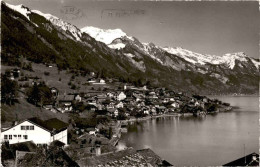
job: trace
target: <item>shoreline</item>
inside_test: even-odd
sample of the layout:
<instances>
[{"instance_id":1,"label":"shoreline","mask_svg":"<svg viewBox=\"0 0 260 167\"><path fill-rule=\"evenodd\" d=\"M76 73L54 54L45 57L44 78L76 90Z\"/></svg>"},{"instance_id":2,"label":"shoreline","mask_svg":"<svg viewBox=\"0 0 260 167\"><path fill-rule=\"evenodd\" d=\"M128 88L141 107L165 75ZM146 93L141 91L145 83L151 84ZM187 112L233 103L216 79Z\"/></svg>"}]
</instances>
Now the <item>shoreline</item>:
<instances>
[{"instance_id":1,"label":"shoreline","mask_svg":"<svg viewBox=\"0 0 260 167\"><path fill-rule=\"evenodd\" d=\"M178 113L174 113L172 114L165 114L150 116L148 116L140 118L133 118L126 120L117 120L121 123L125 123L139 121L143 121L148 120L154 118L168 117L173 116L183 116L183 114ZM191 113L188 113L184 114L184 116L187 115L194 115Z\"/></svg>"},{"instance_id":2,"label":"shoreline","mask_svg":"<svg viewBox=\"0 0 260 167\"><path fill-rule=\"evenodd\" d=\"M121 132L122 134L121 128L122 130L121 125L124 124L131 122L135 122L144 121L155 118L172 117L190 116L194 116L193 113L170 113L172 114L167 113L169 114L164 114L149 116L144 117L140 118L131 118L127 120L118 120L117 122L120 126L119 125L116 129L117 133L116 135L118 136L114 139L116 141L113 141L113 146L116 147L116 146L120 140L121 138ZM237 108L234 106L228 106L230 107L225 107L225 109L221 111L215 112L213 113L219 113L231 111L234 109L240 108L238 106ZM207 113L206 115L208 115ZM127 131L126 133L128 133Z\"/></svg>"}]
</instances>

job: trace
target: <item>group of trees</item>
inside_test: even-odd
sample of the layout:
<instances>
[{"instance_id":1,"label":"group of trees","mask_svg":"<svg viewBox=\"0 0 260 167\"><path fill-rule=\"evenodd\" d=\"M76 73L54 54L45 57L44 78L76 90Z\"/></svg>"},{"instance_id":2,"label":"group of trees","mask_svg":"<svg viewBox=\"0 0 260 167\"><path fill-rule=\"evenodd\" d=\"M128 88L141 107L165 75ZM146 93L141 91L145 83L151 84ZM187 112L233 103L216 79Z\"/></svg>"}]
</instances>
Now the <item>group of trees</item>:
<instances>
[{"instance_id":1,"label":"group of trees","mask_svg":"<svg viewBox=\"0 0 260 167\"><path fill-rule=\"evenodd\" d=\"M38 105L42 106L43 104L48 103L52 103L53 101L53 96L51 92L50 88L43 83L37 84L38 83L33 83L35 84L31 87L29 87L26 93L28 102L29 102L37 106Z\"/></svg>"},{"instance_id":2,"label":"group of trees","mask_svg":"<svg viewBox=\"0 0 260 167\"><path fill-rule=\"evenodd\" d=\"M5 75L1 75L1 102L6 104L10 105L14 104L17 100L18 92L18 83L16 81L12 80L9 79L7 75L3 74Z\"/></svg>"}]
</instances>

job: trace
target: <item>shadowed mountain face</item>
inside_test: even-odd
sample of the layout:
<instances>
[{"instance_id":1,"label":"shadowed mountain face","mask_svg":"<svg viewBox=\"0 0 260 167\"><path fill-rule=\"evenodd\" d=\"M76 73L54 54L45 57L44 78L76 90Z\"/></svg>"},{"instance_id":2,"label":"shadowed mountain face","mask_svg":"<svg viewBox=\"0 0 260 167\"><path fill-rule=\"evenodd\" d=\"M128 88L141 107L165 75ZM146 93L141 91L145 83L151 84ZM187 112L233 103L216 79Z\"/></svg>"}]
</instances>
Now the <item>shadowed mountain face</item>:
<instances>
[{"instance_id":1,"label":"shadowed mountain face","mask_svg":"<svg viewBox=\"0 0 260 167\"><path fill-rule=\"evenodd\" d=\"M1 36L2 42L2 63L10 65L21 65L21 59L24 58L37 63L56 63L60 69L75 69L89 72L90 71L100 72L105 77L113 77L118 78L122 81L144 84L148 83L154 86L161 86L170 88L179 91L184 91L204 93L240 93L255 94L258 92L259 77L259 60L253 59L241 52L237 53L227 54L222 56L206 55L192 52L182 48L161 47L157 46L152 43L147 44L140 42L137 38L128 36L119 29L109 31L91 27L91 28L86 27L81 30L75 26L49 14L45 14L35 10L30 9L21 5L15 6L2 2Z\"/></svg>"}]
</instances>

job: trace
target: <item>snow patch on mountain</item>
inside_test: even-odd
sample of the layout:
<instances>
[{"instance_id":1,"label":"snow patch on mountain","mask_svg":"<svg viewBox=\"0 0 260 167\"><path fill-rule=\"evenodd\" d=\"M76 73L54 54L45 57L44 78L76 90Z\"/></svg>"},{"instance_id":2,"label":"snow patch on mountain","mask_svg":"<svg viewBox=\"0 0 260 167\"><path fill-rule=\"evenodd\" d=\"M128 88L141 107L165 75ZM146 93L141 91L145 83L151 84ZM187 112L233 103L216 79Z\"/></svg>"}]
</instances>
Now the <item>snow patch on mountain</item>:
<instances>
[{"instance_id":1,"label":"snow patch on mountain","mask_svg":"<svg viewBox=\"0 0 260 167\"><path fill-rule=\"evenodd\" d=\"M251 58L252 63L253 62L257 69L259 69L260 63L260 62L256 61L255 59Z\"/></svg>"},{"instance_id":2,"label":"snow patch on mountain","mask_svg":"<svg viewBox=\"0 0 260 167\"><path fill-rule=\"evenodd\" d=\"M59 19L59 18L50 14L46 13L42 13L41 11L35 10L31 10L32 12L42 16L46 18L48 20L50 20L52 18Z\"/></svg>"},{"instance_id":3,"label":"snow patch on mountain","mask_svg":"<svg viewBox=\"0 0 260 167\"><path fill-rule=\"evenodd\" d=\"M125 36L126 36L126 32L125 34L121 29L113 29L113 30L111 29L105 30L90 26L88 26L83 28L82 27L81 32L84 32L88 34L92 37L96 39L98 41L102 42L106 44L110 44L114 39L119 38Z\"/></svg>"},{"instance_id":4,"label":"snow patch on mountain","mask_svg":"<svg viewBox=\"0 0 260 167\"><path fill-rule=\"evenodd\" d=\"M125 53L124 55L131 58L135 57L136 56L130 53Z\"/></svg>"},{"instance_id":5,"label":"snow patch on mountain","mask_svg":"<svg viewBox=\"0 0 260 167\"><path fill-rule=\"evenodd\" d=\"M122 43L119 43L115 44L109 44L108 47L112 49L119 49L117 50L124 48L125 46L126 45Z\"/></svg>"},{"instance_id":6,"label":"snow patch on mountain","mask_svg":"<svg viewBox=\"0 0 260 167\"><path fill-rule=\"evenodd\" d=\"M69 23L62 20L57 17L50 14L46 14L41 12L37 10L32 10L32 12L33 12L44 17L48 20L53 24L57 26L66 32L67 31L69 31L77 41L81 41L80 39L82 35L81 32L76 26L72 25Z\"/></svg>"},{"instance_id":7,"label":"snow patch on mountain","mask_svg":"<svg viewBox=\"0 0 260 167\"><path fill-rule=\"evenodd\" d=\"M81 32L76 26L72 25L69 23L62 20L57 17L50 14L46 14L41 12L42 11L35 10L31 10L28 8L22 5L13 5L6 3L5 3L7 7L8 7L20 13L25 16L28 20L30 20L29 15L30 14L33 12L34 13L40 15L44 17L55 25L59 27L66 32L67 31L69 31L77 41L80 41L81 33ZM34 25L38 27L39 26L34 23Z\"/></svg>"},{"instance_id":8,"label":"snow patch on mountain","mask_svg":"<svg viewBox=\"0 0 260 167\"><path fill-rule=\"evenodd\" d=\"M151 54L150 49L151 51L151 43L143 43L144 49L143 49L146 54L150 56L150 57L158 62L163 65L164 63L158 58L153 55L155 54ZM155 44L154 46L156 47Z\"/></svg>"},{"instance_id":9,"label":"snow patch on mountain","mask_svg":"<svg viewBox=\"0 0 260 167\"><path fill-rule=\"evenodd\" d=\"M113 44L112 42L116 39L124 37L128 38L130 40L134 41L134 38L130 36L127 36L125 32L124 32L120 29L110 29L106 30L90 26L88 26L81 29L82 34L84 32L91 36L93 38L94 38L98 41L102 42L106 44L112 49L121 49L125 47L125 44L121 43Z\"/></svg>"},{"instance_id":10,"label":"snow patch on mountain","mask_svg":"<svg viewBox=\"0 0 260 167\"><path fill-rule=\"evenodd\" d=\"M237 60L242 61L247 61L245 53L241 52L235 53L228 53L222 56L210 55L201 54L197 53L184 49L180 47L165 47L164 50L169 53L172 54L176 55L182 58L191 63L195 64L199 63L197 64L205 65L206 63L218 65L216 64L226 64L229 68L233 69L235 65L235 61Z\"/></svg>"},{"instance_id":11,"label":"snow patch on mountain","mask_svg":"<svg viewBox=\"0 0 260 167\"><path fill-rule=\"evenodd\" d=\"M6 3L5 3L7 7L8 7L20 13L25 16L28 20L30 20L28 16L28 14L31 14L31 11L27 8L21 4L22 5L13 5Z\"/></svg>"}]
</instances>

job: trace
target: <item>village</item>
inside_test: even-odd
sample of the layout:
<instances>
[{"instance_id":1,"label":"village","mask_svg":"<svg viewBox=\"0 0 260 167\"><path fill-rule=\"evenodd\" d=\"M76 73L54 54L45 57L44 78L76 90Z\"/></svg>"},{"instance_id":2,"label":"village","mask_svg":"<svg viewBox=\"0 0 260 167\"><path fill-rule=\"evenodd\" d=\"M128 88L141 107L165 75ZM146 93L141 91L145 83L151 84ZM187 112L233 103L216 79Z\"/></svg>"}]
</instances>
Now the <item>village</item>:
<instances>
[{"instance_id":1,"label":"village","mask_svg":"<svg viewBox=\"0 0 260 167\"><path fill-rule=\"evenodd\" d=\"M48 86L41 78L33 76L21 75L20 69L12 69L6 71L4 75L9 81L16 81L20 84L19 91L23 93L28 102L44 110L56 114L67 115L68 121L62 121L56 118L48 120L42 120L36 117L23 120L16 121L12 127L2 129L2 142L7 142L10 144L18 144L29 141L34 143L38 146L45 146L57 141L61 143L62 148L73 161L82 163L82 165L93 165L88 163L94 161L94 166L96 161L93 157L110 154L114 154L119 151L125 150L117 150L116 146L121 137L121 133L127 133L127 128L128 122L135 121L140 121L159 117L172 116L188 116L203 117L209 114L231 110L233 108L227 103L223 103L216 99L211 99L205 96L195 95L189 95L183 92L177 92L163 88L155 88L147 85L137 86L130 83L123 83L116 79L107 79L98 77L94 72L90 72L87 76L85 85L89 87L83 92L75 89L71 86L69 90L62 91L57 87ZM82 162L83 157L92 157L92 160ZM73 74L70 80L76 80ZM42 131L47 131L46 137ZM11 147L7 143L6 147ZM129 148L124 151L129 152ZM46 71L45 76L49 75Z\"/></svg>"}]
</instances>

